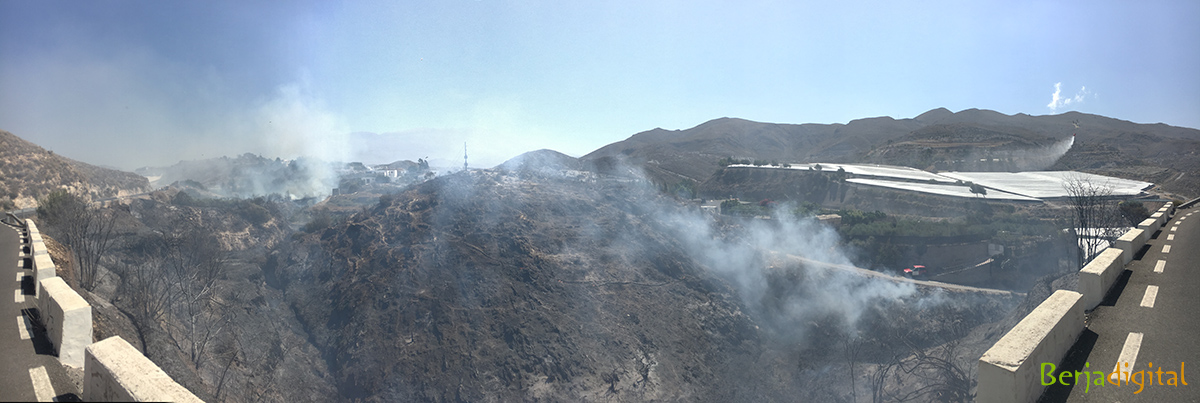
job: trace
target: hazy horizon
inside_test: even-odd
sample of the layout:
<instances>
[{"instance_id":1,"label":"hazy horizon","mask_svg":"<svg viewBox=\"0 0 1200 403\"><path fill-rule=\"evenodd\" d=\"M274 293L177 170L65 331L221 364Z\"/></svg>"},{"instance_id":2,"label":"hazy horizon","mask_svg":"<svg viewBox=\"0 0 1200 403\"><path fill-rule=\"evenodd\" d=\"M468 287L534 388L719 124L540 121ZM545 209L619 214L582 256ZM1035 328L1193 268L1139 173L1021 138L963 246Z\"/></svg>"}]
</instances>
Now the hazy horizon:
<instances>
[{"instance_id":1,"label":"hazy horizon","mask_svg":"<svg viewBox=\"0 0 1200 403\"><path fill-rule=\"evenodd\" d=\"M1200 2L932 3L658 3L542 4L502 1L446 2L128 2L0 1L0 128L74 159L127 169L245 153L287 158L305 155L332 160L409 159L461 160L464 141L473 166L492 166L525 151L547 148L577 156L652 128L685 129L722 116L777 123L842 123L875 116L909 118L938 107L1043 115L1077 111L1137 122L1200 128L1200 47L1195 46ZM388 147L357 147L356 138L371 137Z\"/></svg>"}]
</instances>

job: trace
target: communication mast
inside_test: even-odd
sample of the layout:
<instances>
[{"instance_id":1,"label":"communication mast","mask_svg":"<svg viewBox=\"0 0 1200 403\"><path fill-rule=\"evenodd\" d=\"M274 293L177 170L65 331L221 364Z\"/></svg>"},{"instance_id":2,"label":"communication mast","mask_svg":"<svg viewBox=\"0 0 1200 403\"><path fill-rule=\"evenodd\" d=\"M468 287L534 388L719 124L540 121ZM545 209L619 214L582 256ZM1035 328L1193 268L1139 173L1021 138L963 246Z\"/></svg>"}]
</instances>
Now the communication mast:
<instances>
[{"instance_id":1,"label":"communication mast","mask_svg":"<svg viewBox=\"0 0 1200 403\"><path fill-rule=\"evenodd\" d=\"M468 169L468 168L467 145L465 141L464 144L464 171Z\"/></svg>"}]
</instances>

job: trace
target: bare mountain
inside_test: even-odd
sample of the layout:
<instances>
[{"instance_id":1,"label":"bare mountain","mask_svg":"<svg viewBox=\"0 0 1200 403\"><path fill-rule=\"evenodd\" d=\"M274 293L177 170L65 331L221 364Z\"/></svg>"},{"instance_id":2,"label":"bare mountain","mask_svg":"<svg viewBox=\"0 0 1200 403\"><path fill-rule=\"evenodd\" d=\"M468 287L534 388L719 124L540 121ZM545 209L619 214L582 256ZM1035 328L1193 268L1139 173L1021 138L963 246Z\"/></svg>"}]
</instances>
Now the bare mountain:
<instances>
[{"instance_id":1,"label":"bare mountain","mask_svg":"<svg viewBox=\"0 0 1200 403\"><path fill-rule=\"evenodd\" d=\"M825 161L846 162L857 161L876 144L901 136L923 125L912 119L896 120L888 117L855 120L847 124L782 124L764 123L732 118L715 119L690 129L672 131L656 129L636 134L626 140L608 145L581 157L585 162L606 157L616 158L643 165L648 174L655 180L673 183L683 180L702 181L720 168L717 161L724 157L754 158L768 160L791 161L817 159Z\"/></svg>"},{"instance_id":2,"label":"bare mountain","mask_svg":"<svg viewBox=\"0 0 1200 403\"><path fill-rule=\"evenodd\" d=\"M509 170L520 170L524 169L541 170L579 170L583 168L578 159L556 151L547 149L542 149L521 154L501 164L497 167Z\"/></svg>"},{"instance_id":3,"label":"bare mountain","mask_svg":"<svg viewBox=\"0 0 1200 403\"><path fill-rule=\"evenodd\" d=\"M1140 124L1102 116L1075 112L1056 115L1033 116L1024 114L1008 115L989 110L969 109L955 113L940 107L908 120L883 117L855 120L845 124L774 124L727 118L715 119L690 129L672 131L656 129L636 134L628 139L605 146L581 158L584 162L614 158L641 165L653 180L670 184L682 181L702 182L721 168L718 161L728 157L784 162L869 162L910 166L923 169L978 169L1007 170L1030 169L1021 164L1002 164L994 167L965 165L966 160L986 158L1004 160L1053 147L1078 134L1066 154L1042 169L1071 169L1159 183L1166 192L1195 197L1200 185L1200 130L1159 124Z\"/></svg>"},{"instance_id":4,"label":"bare mountain","mask_svg":"<svg viewBox=\"0 0 1200 403\"><path fill-rule=\"evenodd\" d=\"M96 166L73 160L56 154L6 131L0 131L0 203L12 203L19 208L34 207L37 199L59 188L67 188L95 199L142 193L150 190L149 182L144 177L131 173Z\"/></svg>"}]
</instances>

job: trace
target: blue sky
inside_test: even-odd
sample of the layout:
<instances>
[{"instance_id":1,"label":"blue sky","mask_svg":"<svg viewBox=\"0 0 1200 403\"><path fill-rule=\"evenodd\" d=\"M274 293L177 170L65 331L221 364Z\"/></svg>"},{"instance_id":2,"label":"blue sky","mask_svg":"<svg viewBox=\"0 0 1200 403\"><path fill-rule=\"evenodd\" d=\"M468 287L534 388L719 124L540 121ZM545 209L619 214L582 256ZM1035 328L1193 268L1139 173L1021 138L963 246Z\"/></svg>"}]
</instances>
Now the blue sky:
<instances>
[{"instance_id":1,"label":"blue sky","mask_svg":"<svg viewBox=\"0 0 1200 403\"><path fill-rule=\"evenodd\" d=\"M577 156L651 128L684 129L724 116L779 123L840 123L873 116L912 117L933 108L979 108L1039 115L1075 110L1139 122L1200 128L1200 1L805 2L801 1L698 2L694 1L496 1L488 0L307 2L35 1L0 0L0 128L73 158L125 168L249 152L288 158L301 154L378 162L425 157L449 161L459 160L463 141L470 145L473 165L489 166L524 151L547 147ZM356 139L375 138L367 150Z\"/></svg>"}]
</instances>

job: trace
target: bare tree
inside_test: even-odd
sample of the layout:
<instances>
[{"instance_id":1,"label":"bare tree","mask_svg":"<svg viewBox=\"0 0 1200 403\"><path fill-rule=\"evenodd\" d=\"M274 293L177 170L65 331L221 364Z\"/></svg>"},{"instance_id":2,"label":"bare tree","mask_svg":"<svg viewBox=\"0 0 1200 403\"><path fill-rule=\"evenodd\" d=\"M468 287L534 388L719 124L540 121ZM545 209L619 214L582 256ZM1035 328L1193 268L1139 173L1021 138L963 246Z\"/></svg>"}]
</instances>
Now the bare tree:
<instances>
[{"instance_id":1,"label":"bare tree","mask_svg":"<svg viewBox=\"0 0 1200 403\"><path fill-rule=\"evenodd\" d=\"M225 273L226 261L224 252L211 237L197 227L167 239L166 269L164 274L169 277L177 293L177 321L169 322L168 334L178 347L188 354L195 368L199 369L205 359L207 350L229 323L229 317L223 314L226 310L217 294L217 282Z\"/></svg>"},{"instance_id":2,"label":"bare tree","mask_svg":"<svg viewBox=\"0 0 1200 403\"><path fill-rule=\"evenodd\" d=\"M848 335L842 341L842 351L849 368L851 399L852 402L857 402L857 377L856 368L862 352L864 341L862 338L856 335Z\"/></svg>"},{"instance_id":3,"label":"bare tree","mask_svg":"<svg viewBox=\"0 0 1200 403\"><path fill-rule=\"evenodd\" d=\"M240 350L233 332L225 332L217 341L213 348L212 353L215 359L224 364L218 363L221 367L216 383L214 395L218 401L225 401L228 394L226 384L229 379L230 371L235 364L240 364L239 358Z\"/></svg>"},{"instance_id":4,"label":"bare tree","mask_svg":"<svg viewBox=\"0 0 1200 403\"><path fill-rule=\"evenodd\" d=\"M77 262L79 286L90 291L94 289L97 278L97 268L103 255L111 245L113 240L113 232L116 216L115 211L93 207L81 197L61 189L39 201L38 216L45 220L47 225L62 234L64 241L75 256Z\"/></svg>"},{"instance_id":5,"label":"bare tree","mask_svg":"<svg viewBox=\"0 0 1200 403\"><path fill-rule=\"evenodd\" d=\"M122 278L120 295L128 300L136 320L145 324L157 324L168 312L177 295L175 284L166 276L162 269L162 258L151 254L142 264L133 264L121 263L116 266L116 272Z\"/></svg>"},{"instance_id":6,"label":"bare tree","mask_svg":"<svg viewBox=\"0 0 1200 403\"><path fill-rule=\"evenodd\" d=\"M1112 197L1112 187L1106 183L1101 184L1081 175L1066 176L1063 186L1068 196L1067 201L1070 211L1070 226L1069 231L1078 246L1078 260L1080 269L1093 257L1119 236L1124 226L1119 209Z\"/></svg>"}]
</instances>

